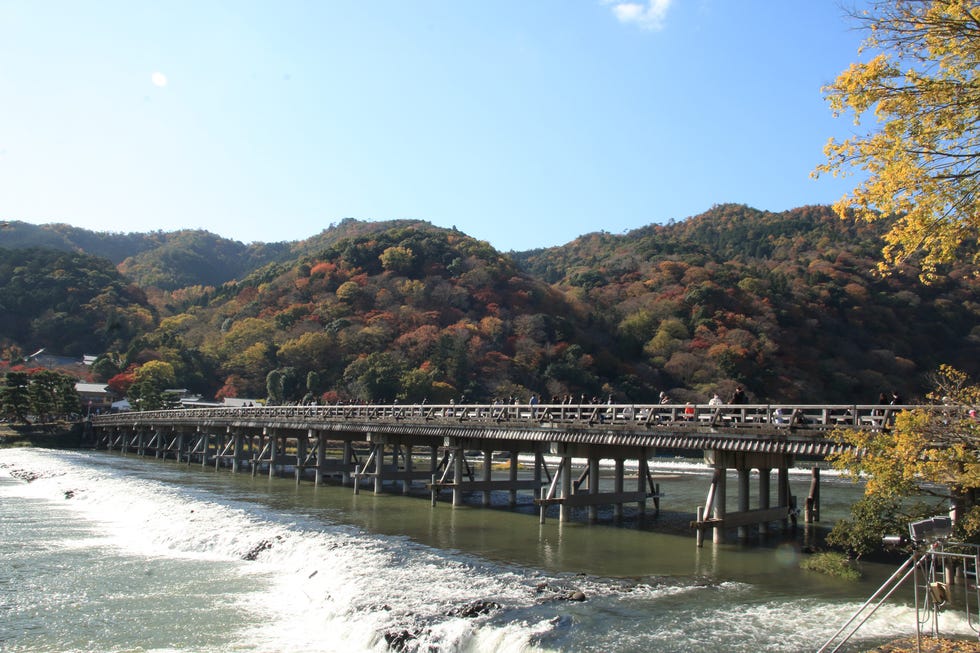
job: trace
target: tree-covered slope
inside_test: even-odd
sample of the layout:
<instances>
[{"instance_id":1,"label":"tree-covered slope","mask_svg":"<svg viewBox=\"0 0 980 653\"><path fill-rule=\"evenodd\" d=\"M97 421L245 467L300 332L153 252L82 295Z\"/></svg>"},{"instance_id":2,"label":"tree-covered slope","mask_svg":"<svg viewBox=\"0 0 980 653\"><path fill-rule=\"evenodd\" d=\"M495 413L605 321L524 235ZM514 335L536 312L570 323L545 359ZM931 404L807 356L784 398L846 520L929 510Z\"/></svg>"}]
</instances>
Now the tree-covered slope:
<instances>
[{"instance_id":1,"label":"tree-covered slope","mask_svg":"<svg viewBox=\"0 0 980 653\"><path fill-rule=\"evenodd\" d=\"M181 385L203 392L300 399L305 395L352 399L487 399L535 393L545 396L614 396L617 400L652 401L664 390L676 401L705 401L716 392L725 397L739 383L754 401L866 403L891 390L912 398L932 386L927 376L943 362L980 374L980 307L976 271L968 264L950 268L934 285L921 285L914 264L886 278L875 274L883 227L839 220L826 206L770 212L726 204L681 222L644 227L624 235L588 234L562 247L505 255L461 233L417 221L364 222L346 220L305 241L248 247L198 231L153 235L158 243L119 265L149 293L163 320L146 319L128 332L136 338L113 344L126 365L157 359L172 363ZM42 346L43 321L3 333L24 347ZM38 258L36 278L53 268L50 252ZM60 317L60 337L63 342L79 326ZM64 302L43 292L55 315L64 315Z\"/></svg>"},{"instance_id":2,"label":"tree-covered slope","mask_svg":"<svg viewBox=\"0 0 980 653\"><path fill-rule=\"evenodd\" d=\"M41 248L83 253L104 258L119 266L120 271L144 288L152 287L169 290L195 285L217 285L239 277L262 265L291 255L291 246L285 243L255 243L248 245L199 230L184 230L172 232L129 233L96 232L60 224L34 225L22 222L10 221L0 224L0 246L10 249Z\"/></svg>"},{"instance_id":3,"label":"tree-covered slope","mask_svg":"<svg viewBox=\"0 0 980 653\"><path fill-rule=\"evenodd\" d=\"M79 253L37 248L15 250L0 248L0 343L9 358L43 347L54 353L81 357L84 353L97 354L110 349L124 350L134 337L154 327L156 320L143 292L137 287L124 279L108 260Z\"/></svg>"},{"instance_id":4,"label":"tree-covered slope","mask_svg":"<svg viewBox=\"0 0 980 653\"><path fill-rule=\"evenodd\" d=\"M225 393L265 395L269 372L281 371L290 397L300 387L305 391L310 372L315 373L314 392L367 399L482 398L528 391L544 392L542 372L552 361L572 365L593 391L601 389L582 347L572 348L572 342L588 343L561 294L519 272L510 260L487 245L457 232L420 224L390 228L370 235L338 240L315 255L264 268L165 319L157 332L146 337L145 347L158 349L161 343L177 341L202 350L218 362Z\"/></svg>"},{"instance_id":5,"label":"tree-covered slope","mask_svg":"<svg viewBox=\"0 0 980 653\"><path fill-rule=\"evenodd\" d=\"M54 224L36 225L18 221L0 221L0 246L9 249L42 248L84 253L109 259L112 263L117 264L127 258L156 247L164 236L163 232L143 233L124 233L96 232L63 224Z\"/></svg>"},{"instance_id":6,"label":"tree-covered slope","mask_svg":"<svg viewBox=\"0 0 980 653\"><path fill-rule=\"evenodd\" d=\"M881 392L896 390L906 395L930 386L924 377L944 361L979 373L977 320L980 315L975 270L969 265L955 266L933 285L922 285L913 266L883 279L874 272L884 226L840 220L828 207L807 207L779 213L764 212L737 205L724 205L680 223L648 226L623 236L593 233L563 247L520 254L516 258L527 272L543 277L591 308L595 320L604 322L617 343L619 356L647 367L668 386L697 390L699 396L741 382L759 400L870 402Z\"/></svg>"},{"instance_id":7,"label":"tree-covered slope","mask_svg":"<svg viewBox=\"0 0 980 653\"><path fill-rule=\"evenodd\" d=\"M18 221L0 222L0 246L10 249L41 248L83 253L106 258L119 266L120 271L142 287L170 291L192 286L216 286L241 278L271 262L285 261L314 253L342 240L359 237L393 228L429 224L421 221L402 220L373 222L346 219L309 238L297 241L257 242L246 244L201 230L181 230L170 232L129 233L97 232L61 224L36 225Z\"/></svg>"},{"instance_id":8,"label":"tree-covered slope","mask_svg":"<svg viewBox=\"0 0 980 653\"><path fill-rule=\"evenodd\" d=\"M126 258L119 265L120 271L143 287L153 287L164 290L173 290L193 285L214 286L242 277L258 267L290 255L289 245L284 243L244 245L237 241L226 239L204 231L179 231L170 233L159 239L156 246Z\"/></svg>"}]
</instances>

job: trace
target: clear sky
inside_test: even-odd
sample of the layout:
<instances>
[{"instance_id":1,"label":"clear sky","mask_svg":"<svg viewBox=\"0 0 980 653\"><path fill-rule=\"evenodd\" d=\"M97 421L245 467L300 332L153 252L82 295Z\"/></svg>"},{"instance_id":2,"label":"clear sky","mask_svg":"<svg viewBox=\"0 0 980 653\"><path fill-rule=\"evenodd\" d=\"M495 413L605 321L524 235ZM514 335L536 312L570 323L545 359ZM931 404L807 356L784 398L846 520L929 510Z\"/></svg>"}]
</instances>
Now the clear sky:
<instances>
[{"instance_id":1,"label":"clear sky","mask_svg":"<svg viewBox=\"0 0 980 653\"><path fill-rule=\"evenodd\" d=\"M0 219L65 223L100 231L122 232L200 228L245 242L304 239L347 217L368 220L411 218L459 229L504 251L564 244L582 234L602 230L613 233L699 214L715 204L734 202L772 211L835 201L855 180L810 179L827 139L853 130L849 118L833 119L819 89L855 60L861 37L834 0L655 0L633 3L604 0L0 0Z\"/></svg>"}]
</instances>

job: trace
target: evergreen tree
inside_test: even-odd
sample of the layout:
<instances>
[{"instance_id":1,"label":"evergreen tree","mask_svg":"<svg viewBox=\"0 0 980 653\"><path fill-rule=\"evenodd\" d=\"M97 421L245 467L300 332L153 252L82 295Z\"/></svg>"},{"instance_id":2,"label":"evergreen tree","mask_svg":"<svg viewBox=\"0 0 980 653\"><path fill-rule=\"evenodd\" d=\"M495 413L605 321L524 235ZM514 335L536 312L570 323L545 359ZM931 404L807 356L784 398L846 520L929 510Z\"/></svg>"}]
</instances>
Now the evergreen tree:
<instances>
[{"instance_id":1,"label":"evergreen tree","mask_svg":"<svg viewBox=\"0 0 980 653\"><path fill-rule=\"evenodd\" d=\"M0 398L2 402L3 413L11 420L22 422L27 422L27 415L30 409L29 377L26 372L18 371L9 371L5 376L5 381Z\"/></svg>"}]
</instances>

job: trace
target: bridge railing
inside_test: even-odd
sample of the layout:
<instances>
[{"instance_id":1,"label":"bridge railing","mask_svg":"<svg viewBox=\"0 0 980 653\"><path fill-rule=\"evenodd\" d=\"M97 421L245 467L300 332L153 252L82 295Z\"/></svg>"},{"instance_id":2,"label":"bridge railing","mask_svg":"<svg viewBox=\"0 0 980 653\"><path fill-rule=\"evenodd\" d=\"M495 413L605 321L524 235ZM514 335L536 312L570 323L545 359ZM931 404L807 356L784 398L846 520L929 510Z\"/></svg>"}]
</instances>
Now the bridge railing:
<instances>
[{"instance_id":1,"label":"bridge railing","mask_svg":"<svg viewBox=\"0 0 980 653\"><path fill-rule=\"evenodd\" d=\"M879 429L889 424L899 411L915 409L958 411L959 407L927 405L872 405L745 404L739 405L675 404L427 404L305 405L189 408L104 414L92 417L93 424L106 426L153 422L217 421L222 422L410 421L428 423L451 423L520 424L537 427L581 427L612 426L654 429L669 426L677 428L782 429L827 431L838 428Z\"/></svg>"}]
</instances>

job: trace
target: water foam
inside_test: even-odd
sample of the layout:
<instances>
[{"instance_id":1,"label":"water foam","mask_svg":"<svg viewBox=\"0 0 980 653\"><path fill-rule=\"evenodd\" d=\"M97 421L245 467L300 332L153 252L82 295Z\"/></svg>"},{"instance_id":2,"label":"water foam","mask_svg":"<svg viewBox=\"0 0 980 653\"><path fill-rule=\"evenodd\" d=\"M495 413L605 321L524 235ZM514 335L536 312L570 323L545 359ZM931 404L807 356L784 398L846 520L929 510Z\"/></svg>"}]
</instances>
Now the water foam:
<instances>
[{"instance_id":1,"label":"water foam","mask_svg":"<svg viewBox=\"0 0 980 653\"><path fill-rule=\"evenodd\" d=\"M242 616L242 627L228 651L366 651L373 650L437 651L641 650L761 650L788 651L811 650L827 639L857 608L861 602L758 595L753 585L700 578L617 581L581 576L560 576L487 562L474 557L424 546L407 538L374 535L349 526L231 499L208 491L153 481L111 466L115 460L88 454L8 450L0 463L0 472L29 482L2 485L2 492L59 502L79 518L99 526L95 535L59 543L65 547L113 546L137 556L211 561L247 579L249 589L229 596ZM912 607L885 605L861 631L862 642L907 634L915 619ZM942 620L943 633L971 634L966 622L951 612ZM584 592L587 602L566 601L572 591Z\"/></svg>"},{"instance_id":2,"label":"water foam","mask_svg":"<svg viewBox=\"0 0 980 653\"><path fill-rule=\"evenodd\" d=\"M20 461L3 463L6 474L30 480L29 484L6 486L4 491L61 502L82 519L99 524L103 536L65 542L65 546L87 547L112 545L137 556L197 559L236 563L240 573L256 576L256 590L239 597L239 607L253 615L241 638L259 650L368 650L389 647L384 635L406 633L406 650L431 644L446 650L469 648L484 640L506 650L528 650L528 634L522 627L480 628L491 613L527 601L534 589L534 578L516 571L503 571L460 556L447 555L402 538L373 536L344 525L314 523L302 516L277 513L262 507L188 492L159 482L123 476L43 455L19 454ZM472 617L453 616L463 606L484 601L486 615L475 609Z\"/></svg>"}]
</instances>

